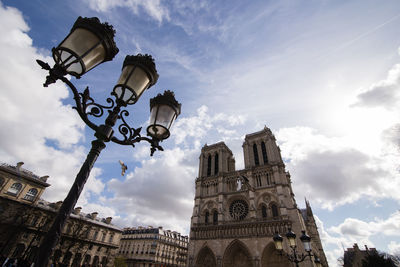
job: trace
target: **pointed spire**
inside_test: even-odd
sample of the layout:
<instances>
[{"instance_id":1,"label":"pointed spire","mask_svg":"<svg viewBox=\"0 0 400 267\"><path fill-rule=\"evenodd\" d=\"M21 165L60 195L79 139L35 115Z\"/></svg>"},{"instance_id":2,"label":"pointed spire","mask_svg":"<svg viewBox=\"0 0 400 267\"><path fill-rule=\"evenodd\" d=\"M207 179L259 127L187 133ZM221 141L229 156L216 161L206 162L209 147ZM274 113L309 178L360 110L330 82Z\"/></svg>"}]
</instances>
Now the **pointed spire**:
<instances>
[{"instance_id":1,"label":"pointed spire","mask_svg":"<svg viewBox=\"0 0 400 267\"><path fill-rule=\"evenodd\" d=\"M312 217L313 217L313 213L309 202L306 198L305 196L305 202L306 206L307 216Z\"/></svg>"}]
</instances>

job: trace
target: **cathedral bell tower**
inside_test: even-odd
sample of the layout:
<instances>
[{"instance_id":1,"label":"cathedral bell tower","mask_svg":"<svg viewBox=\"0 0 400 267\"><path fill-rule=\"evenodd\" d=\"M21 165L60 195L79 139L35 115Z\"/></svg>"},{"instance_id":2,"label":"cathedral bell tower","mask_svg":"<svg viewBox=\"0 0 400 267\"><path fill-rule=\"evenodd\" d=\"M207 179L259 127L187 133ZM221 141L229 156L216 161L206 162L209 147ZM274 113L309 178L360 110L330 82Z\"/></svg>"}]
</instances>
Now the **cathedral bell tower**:
<instances>
[{"instance_id":1,"label":"cathedral bell tower","mask_svg":"<svg viewBox=\"0 0 400 267\"><path fill-rule=\"evenodd\" d=\"M290 174L286 171L275 138L270 129L266 127L261 131L246 135L243 147L245 170L235 170L235 160L231 151L223 141L212 145L206 145L202 148L199 160L199 172L197 177L193 212L191 223L190 239L188 253L188 267L225 267L229 266L240 267L268 267L291 266L285 257L279 256L275 248L272 237L276 233L285 234L290 227L295 232L299 233L303 230L312 232L312 238L315 239L313 251L318 254L319 258L326 261L315 223L310 212L311 208L307 202L307 212L298 209L292 191ZM312 260L305 260L300 266L313 266ZM304 246L298 241L298 246L301 250ZM288 243L284 250L289 251Z\"/></svg>"}]
</instances>

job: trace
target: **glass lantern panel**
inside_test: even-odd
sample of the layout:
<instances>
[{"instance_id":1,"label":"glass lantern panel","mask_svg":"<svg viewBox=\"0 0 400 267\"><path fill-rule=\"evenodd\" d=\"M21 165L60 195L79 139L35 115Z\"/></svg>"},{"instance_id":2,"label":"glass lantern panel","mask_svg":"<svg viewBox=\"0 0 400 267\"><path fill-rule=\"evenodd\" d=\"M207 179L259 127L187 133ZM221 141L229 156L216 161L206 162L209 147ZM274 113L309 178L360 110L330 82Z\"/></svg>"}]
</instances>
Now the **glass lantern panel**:
<instances>
[{"instance_id":1,"label":"glass lantern panel","mask_svg":"<svg viewBox=\"0 0 400 267\"><path fill-rule=\"evenodd\" d=\"M61 43L58 48L62 49L64 48L73 51L73 59L68 60L70 62L80 58L83 60L86 70L87 71L100 63L104 60L106 51L102 44L100 43L100 39L94 34L88 30L81 28L76 28L68 37L68 38ZM67 72L75 72L78 74L83 74L83 70L81 66L76 66L81 63L79 61L74 63L67 68ZM62 56L62 58L69 58L69 53ZM94 49L89 52L89 53L85 55L90 49ZM64 63L63 65L68 65Z\"/></svg>"},{"instance_id":2,"label":"glass lantern panel","mask_svg":"<svg viewBox=\"0 0 400 267\"><path fill-rule=\"evenodd\" d=\"M157 117L155 122L154 123L158 125L161 125L168 129L170 128L170 126L175 118L175 110L171 107L168 105L160 105L158 111Z\"/></svg>"},{"instance_id":3,"label":"glass lantern panel","mask_svg":"<svg viewBox=\"0 0 400 267\"><path fill-rule=\"evenodd\" d=\"M123 99L122 100L127 103L129 104L133 104L132 102L135 98L134 93L129 89L131 88L125 88L124 93ZM132 99L133 97L133 100Z\"/></svg>"},{"instance_id":4,"label":"glass lantern panel","mask_svg":"<svg viewBox=\"0 0 400 267\"><path fill-rule=\"evenodd\" d=\"M295 238L291 237L292 238L288 238L289 244L291 247L295 247L296 245Z\"/></svg>"},{"instance_id":5,"label":"glass lantern panel","mask_svg":"<svg viewBox=\"0 0 400 267\"><path fill-rule=\"evenodd\" d=\"M278 250L282 250L283 249L282 245L282 241L274 241L275 243L275 248Z\"/></svg>"},{"instance_id":6,"label":"glass lantern panel","mask_svg":"<svg viewBox=\"0 0 400 267\"><path fill-rule=\"evenodd\" d=\"M146 72L141 69L140 67L136 67L133 72L128 81L127 82L127 86L133 90L134 91L136 95L137 100L148 86L150 80ZM132 103L127 103L130 104L134 104Z\"/></svg>"},{"instance_id":7,"label":"glass lantern panel","mask_svg":"<svg viewBox=\"0 0 400 267\"><path fill-rule=\"evenodd\" d=\"M176 117L175 110L169 106L167 105L157 105L159 106L154 106L151 111L150 121L150 125L147 130L150 135L155 137L161 140L167 138L169 135L169 129L172 123L175 119Z\"/></svg>"},{"instance_id":8,"label":"glass lantern panel","mask_svg":"<svg viewBox=\"0 0 400 267\"><path fill-rule=\"evenodd\" d=\"M308 251L306 252L311 251L311 245L309 241L305 241L307 242L303 242L304 247L305 251Z\"/></svg>"},{"instance_id":9,"label":"glass lantern panel","mask_svg":"<svg viewBox=\"0 0 400 267\"><path fill-rule=\"evenodd\" d=\"M122 95L123 91L121 86L115 86L114 90L113 90L117 97L117 99L120 99Z\"/></svg>"},{"instance_id":10,"label":"glass lantern panel","mask_svg":"<svg viewBox=\"0 0 400 267\"><path fill-rule=\"evenodd\" d=\"M64 66L69 66L68 68L68 72L70 73L74 73L79 74L79 75L83 73L83 69L82 66L76 56L68 51L63 50L59 50L57 51L61 54L60 55L59 57L55 56L55 60L59 65Z\"/></svg>"},{"instance_id":11,"label":"glass lantern panel","mask_svg":"<svg viewBox=\"0 0 400 267\"><path fill-rule=\"evenodd\" d=\"M128 78L129 75L132 71L134 67L133 65L128 65L124 67L122 71L119 79L117 83L118 85L122 85L126 83L125 82Z\"/></svg>"}]
</instances>

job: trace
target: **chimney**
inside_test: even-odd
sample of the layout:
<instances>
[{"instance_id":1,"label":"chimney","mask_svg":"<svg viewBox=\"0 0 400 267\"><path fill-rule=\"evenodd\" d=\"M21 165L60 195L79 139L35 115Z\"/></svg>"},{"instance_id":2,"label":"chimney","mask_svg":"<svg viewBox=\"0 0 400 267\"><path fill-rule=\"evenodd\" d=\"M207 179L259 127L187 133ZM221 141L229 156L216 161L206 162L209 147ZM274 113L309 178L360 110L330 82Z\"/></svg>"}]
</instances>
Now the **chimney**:
<instances>
[{"instance_id":1,"label":"chimney","mask_svg":"<svg viewBox=\"0 0 400 267\"><path fill-rule=\"evenodd\" d=\"M43 176L38 179L42 180L40 181L47 182L47 179L50 177L47 175L45 176Z\"/></svg>"},{"instance_id":2,"label":"chimney","mask_svg":"<svg viewBox=\"0 0 400 267\"><path fill-rule=\"evenodd\" d=\"M94 221L95 220L98 214L98 212L94 212L92 214L91 212L91 217Z\"/></svg>"},{"instance_id":3,"label":"chimney","mask_svg":"<svg viewBox=\"0 0 400 267\"><path fill-rule=\"evenodd\" d=\"M25 163L23 162L18 162L16 166L16 168L19 172L21 168L21 166Z\"/></svg>"},{"instance_id":4,"label":"chimney","mask_svg":"<svg viewBox=\"0 0 400 267\"><path fill-rule=\"evenodd\" d=\"M79 215L82 209L81 207L76 207L73 212L73 214L78 215Z\"/></svg>"},{"instance_id":5,"label":"chimney","mask_svg":"<svg viewBox=\"0 0 400 267\"><path fill-rule=\"evenodd\" d=\"M105 224L110 224L112 220L112 217L107 217L105 221L107 223Z\"/></svg>"}]
</instances>

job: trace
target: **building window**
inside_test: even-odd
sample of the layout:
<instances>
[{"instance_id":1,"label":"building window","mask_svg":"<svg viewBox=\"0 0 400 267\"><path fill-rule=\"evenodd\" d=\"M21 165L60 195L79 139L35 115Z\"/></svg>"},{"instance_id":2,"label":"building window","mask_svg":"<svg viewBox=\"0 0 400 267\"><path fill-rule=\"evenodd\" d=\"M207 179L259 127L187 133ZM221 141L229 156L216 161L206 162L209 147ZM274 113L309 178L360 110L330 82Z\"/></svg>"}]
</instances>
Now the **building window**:
<instances>
[{"instance_id":1,"label":"building window","mask_svg":"<svg viewBox=\"0 0 400 267\"><path fill-rule=\"evenodd\" d=\"M217 224L218 222L218 212L215 210L213 213L213 224Z\"/></svg>"},{"instance_id":2,"label":"building window","mask_svg":"<svg viewBox=\"0 0 400 267\"><path fill-rule=\"evenodd\" d=\"M267 209L265 205L262 205L261 212L262 210L262 218L267 218Z\"/></svg>"},{"instance_id":3,"label":"building window","mask_svg":"<svg viewBox=\"0 0 400 267\"><path fill-rule=\"evenodd\" d=\"M217 175L219 171L219 163L218 165L219 161L219 157L217 152L215 155L214 162L215 171L214 174Z\"/></svg>"},{"instance_id":4,"label":"building window","mask_svg":"<svg viewBox=\"0 0 400 267\"><path fill-rule=\"evenodd\" d=\"M35 188L31 188L26 194L24 197L24 199L30 201L34 201L35 198L38 192L39 191Z\"/></svg>"},{"instance_id":5,"label":"building window","mask_svg":"<svg viewBox=\"0 0 400 267\"><path fill-rule=\"evenodd\" d=\"M208 156L207 169L207 176L210 176L211 174L211 155Z\"/></svg>"},{"instance_id":6,"label":"building window","mask_svg":"<svg viewBox=\"0 0 400 267\"><path fill-rule=\"evenodd\" d=\"M272 177L271 173L267 173L266 176L268 186L269 185L273 184L272 183Z\"/></svg>"},{"instance_id":7,"label":"building window","mask_svg":"<svg viewBox=\"0 0 400 267\"><path fill-rule=\"evenodd\" d=\"M256 181L257 187L261 187L262 185L262 181L261 176L256 176Z\"/></svg>"},{"instance_id":8,"label":"building window","mask_svg":"<svg viewBox=\"0 0 400 267\"><path fill-rule=\"evenodd\" d=\"M22 188L22 184L20 183L15 183L9 188L7 193L14 195L17 195L21 189Z\"/></svg>"},{"instance_id":9,"label":"building window","mask_svg":"<svg viewBox=\"0 0 400 267\"><path fill-rule=\"evenodd\" d=\"M267 154L266 147L264 142L262 142L261 145L263 160L264 164L267 164L268 163L268 159Z\"/></svg>"},{"instance_id":10,"label":"building window","mask_svg":"<svg viewBox=\"0 0 400 267\"><path fill-rule=\"evenodd\" d=\"M5 180L3 179L5 178L0 177L0 188L2 186Z\"/></svg>"},{"instance_id":11,"label":"building window","mask_svg":"<svg viewBox=\"0 0 400 267\"><path fill-rule=\"evenodd\" d=\"M35 215L32 220L31 225L35 227L38 221L39 217L40 216Z\"/></svg>"},{"instance_id":12,"label":"building window","mask_svg":"<svg viewBox=\"0 0 400 267\"><path fill-rule=\"evenodd\" d=\"M104 232L103 231L102 240L100 241L104 242L106 237L106 233Z\"/></svg>"},{"instance_id":13,"label":"building window","mask_svg":"<svg viewBox=\"0 0 400 267\"><path fill-rule=\"evenodd\" d=\"M94 233L93 240L96 240L98 236L98 233L100 232L97 231Z\"/></svg>"},{"instance_id":14,"label":"building window","mask_svg":"<svg viewBox=\"0 0 400 267\"><path fill-rule=\"evenodd\" d=\"M279 216L278 209L276 205L277 204L272 204L271 207L272 215L273 217L277 217Z\"/></svg>"},{"instance_id":15,"label":"building window","mask_svg":"<svg viewBox=\"0 0 400 267\"><path fill-rule=\"evenodd\" d=\"M208 224L209 220L209 213L210 212L206 211L205 216L205 223Z\"/></svg>"},{"instance_id":16,"label":"building window","mask_svg":"<svg viewBox=\"0 0 400 267\"><path fill-rule=\"evenodd\" d=\"M259 160L257 146L255 143L253 146L253 150L255 165L258 166L259 164Z\"/></svg>"},{"instance_id":17,"label":"building window","mask_svg":"<svg viewBox=\"0 0 400 267\"><path fill-rule=\"evenodd\" d=\"M114 242L113 241L114 236L115 235L111 234L109 240L110 243Z\"/></svg>"}]
</instances>

